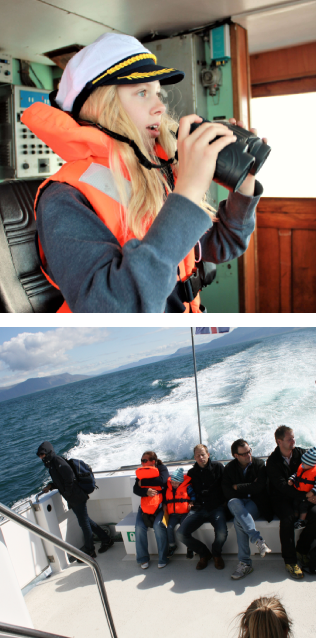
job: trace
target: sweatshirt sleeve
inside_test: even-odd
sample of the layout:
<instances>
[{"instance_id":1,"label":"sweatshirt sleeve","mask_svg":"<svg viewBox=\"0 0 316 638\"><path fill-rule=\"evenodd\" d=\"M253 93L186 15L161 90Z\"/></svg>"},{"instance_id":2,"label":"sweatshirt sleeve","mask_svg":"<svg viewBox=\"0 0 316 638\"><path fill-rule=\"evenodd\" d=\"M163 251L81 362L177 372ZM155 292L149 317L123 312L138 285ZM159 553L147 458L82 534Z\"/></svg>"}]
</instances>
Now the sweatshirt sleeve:
<instances>
[{"instance_id":1,"label":"sweatshirt sleeve","mask_svg":"<svg viewBox=\"0 0 316 638\"><path fill-rule=\"evenodd\" d=\"M229 261L243 254L247 248L249 243L250 237L255 227L255 214L256 208L263 191L262 185L256 181L255 184L255 192L253 197L249 197L237 192L233 193L229 193L227 200L221 201L219 207L217 215L218 221L200 238L203 260L215 263L221 263Z\"/></svg>"},{"instance_id":2,"label":"sweatshirt sleeve","mask_svg":"<svg viewBox=\"0 0 316 638\"><path fill-rule=\"evenodd\" d=\"M168 296L172 293L177 281L177 268L179 263L189 252L212 223L208 215L199 207L186 198L176 194L170 194L143 240L131 239L122 247L110 231L97 216L84 196L76 189L68 185L53 182L43 193L39 201L37 213L37 223L40 240L49 266L48 273L59 287L72 312L123 312L136 313L151 312L164 313Z\"/></svg>"}]
</instances>

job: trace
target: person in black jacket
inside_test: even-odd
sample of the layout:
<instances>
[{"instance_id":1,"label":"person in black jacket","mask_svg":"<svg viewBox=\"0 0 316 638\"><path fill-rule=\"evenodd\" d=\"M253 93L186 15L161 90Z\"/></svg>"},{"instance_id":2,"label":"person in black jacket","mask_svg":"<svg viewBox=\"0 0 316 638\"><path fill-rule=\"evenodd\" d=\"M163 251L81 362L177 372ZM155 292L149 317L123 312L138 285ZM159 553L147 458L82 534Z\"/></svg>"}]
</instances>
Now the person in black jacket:
<instances>
[{"instance_id":1,"label":"person in black jacket","mask_svg":"<svg viewBox=\"0 0 316 638\"><path fill-rule=\"evenodd\" d=\"M232 575L232 579L240 579L253 571L250 550L249 541L256 544L261 557L271 552L255 525L255 520L262 516L270 522L273 517L266 486L267 482L266 470L264 461L258 458L252 457L252 451L247 441L238 438L231 446L231 452L234 459L225 466L222 485L224 494L228 502L228 507L234 518L234 524L237 538L239 563Z\"/></svg>"},{"instance_id":2,"label":"person in black jacket","mask_svg":"<svg viewBox=\"0 0 316 638\"><path fill-rule=\"evenodd\" d=\"M200 444L194 447L194 457L196 462L192 469L188 470L188 474L191 478L191 484L196 496L196 501L194 506L190 511L178 530L178 539L185 544L188 549L200 555L200 559L197 564L196 569L201 570L207 567L208 561L213 557L216 569L224 569L224 563L221 553L222 549L227 537L227 528L224 504L225 500L221 485L224 467L220 462L210 460L210 456L208 449L205 445ZM192 536L192 532L196 531L205 521L210 521L214 528L215 536L211 553L206 545Z\"/></svg>"},{"instance_id":3,"label":"person in black jacket","mask_svg":"<svg viewBox=\"0 0 316 638\"><path fill-rule=\"evenodd\" d=\"M307 497L312 506L307 515L307 525L300 534L295 550L294 525L297 518L294 504L298 498L305 499L306 492L299 492L292 486L288 485L288 480L297 470L301 462L301 457L306 450L295 446L295 439L293 430L289 426L281 425L275 432L275 438L277 446L267 460L267 470L270 486L270 493L275 512L280 519L280 535L282 555L285 562L285 566L291 577L298 579L302 579L304 575L297 562L298 559L304 567L309 562L308 553L313 542L316 538L316 495Z\"/></svg>"},{"instance_id":4,"label":"person in black jacket","mask_svg":"<svg viewBox=\"0 0 316 638\"><path fill-rule=\"evenodd\" d=\"M161 502L155 511L149 516L142 508L143 500L138 510L135 526L136 552L136 560L142 569L147 569L149 565L148 538L148 527L153 527L157 544L158 554L158 568L164 568L168 562L168 546L167 529L162 521L164 514L164 510ZM166 490L167 482L169 475L168 469L157 456L154 451L147 451L142 454L141 462L143 468L156 467L159 473L158 477L138 480L137 476L135 482L133 489L133 493L141 497L141 499L154 499L158 493L161 493L163 501Z\"/></svg>"},{"instance_id":5,"label":"person in black jacket","mask_svg":"<svg viewBox=\"0 0 316 638\"><path fill-rule=\"evenodd\" d=\"M113 541L105 531L91 519L88 515L86 503L89 497L78 485L73 471L68 462L62 456L57 456L51 443L44 441L39 447L36 453L48 469L52 480L42 491L46 493L56 488L67 502L69 509L72 509L84 534L84 551L94 559L96 556L93 538L93 533L100 539L101 545L98 552L103 553L113 545Z\"/></svg>"}]
</instances>

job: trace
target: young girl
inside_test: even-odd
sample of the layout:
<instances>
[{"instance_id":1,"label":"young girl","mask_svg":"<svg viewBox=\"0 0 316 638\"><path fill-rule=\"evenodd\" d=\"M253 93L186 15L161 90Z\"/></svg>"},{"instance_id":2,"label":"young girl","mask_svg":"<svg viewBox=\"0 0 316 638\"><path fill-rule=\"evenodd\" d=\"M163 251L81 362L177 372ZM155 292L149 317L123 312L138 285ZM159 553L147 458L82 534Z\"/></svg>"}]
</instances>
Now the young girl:
<instances>
[{"instance_id":1,"label":"young girl","mask_svg":"<svg viewBox=\"0 0 316 638\"><path fill-rule=\"evenodd\" d=\"M316 446L307 451L302 455L301 462L296 473L289 478L288 484L295 487L299 491L305 493L305 496L311 496L316 494ZM301 529L305 527L307 523L306 520L307 514L312 506L305 497L305 500L296 499L294 506L297 508L299 517L294 526L295 529Z\"/></svg>"},{"instance_id":2,"label":"young girl","mask_svg":"<svg viewBox=\"0 0 316 638\"><path fill-rule=\"evenodd\" d=\"M168 513L169 517L167 529L167 533L169 546L168 556L171 557L177 548L175 537L174 529L177 524L181 524L190 510L194 506L195 496L194 491L191 485L191 478L186 474L185 476L182 468L178 468L168 477L164 509ZM187 549L187 558L193 558L193 554L192 550Z\"/></svg>"},{"instance_id":3,"label":"young girl","mask_svg":"<svg viewBox=\"0 0 316 638\"><path fill-rule=\"evenodd\" d=\"M252 602L244 612L240 614L241 618L239 630L238 638L288 638L292 635L291 628L292 622L289 618L285 609L281 602L276 596L268 597L262 596Z\"/></svg>"},{"instance_id":4,"label":"young girl","mask_svg":"<svg viewBox=\"0 0 316 638\"><path fill-rule=\"evenodd\" d=\"M52 107L37 102L24 112L22 121L66 162L57 173L41 184L35 205L39 238L39 250L44 273L52 284L61 290L65 301L58 312L201 312L196 281L189 278L195 266L194 247L200 239L199 252L203 260L218 263L234 259L245 251L255 224L254 213L263 187L249 174L237 193L229 193L227 202L221 202L216 220L205 203L201 203L214 175L218 153L237 138L221 123L204 123L190 135L190 124L202 121L196 114L181 118L177 142L175 135L178 125L166 112L166 107L162 100L160 85L179 82L185 74L175 69L158 66L154 55L131 36L105 33L95 42L83 49L70 60L64 72ZM177 147L179 160L174 159Z\"/></svg>"}]
</instances>

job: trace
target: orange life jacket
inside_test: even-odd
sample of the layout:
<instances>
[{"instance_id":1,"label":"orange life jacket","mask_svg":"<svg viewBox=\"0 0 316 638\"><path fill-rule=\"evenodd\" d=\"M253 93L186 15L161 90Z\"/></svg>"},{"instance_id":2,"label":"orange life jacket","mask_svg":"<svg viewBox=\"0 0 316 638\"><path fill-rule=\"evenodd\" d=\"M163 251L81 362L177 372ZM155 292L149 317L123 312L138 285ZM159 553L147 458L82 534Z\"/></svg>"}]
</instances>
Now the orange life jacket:
<instances>
[{"instance_id":1,"label":"orange life jacket","mask_svg":"<svg viewBox=\"0 0 316 638\"><path fill-rule=\"evenodd\" d=\"M131 233L124 237L120 210L121 206L119 201L113 197L113 188L110 196L102 190L104 179L101 184L93 176L99 170L102 175L102 166L109 170L109 158L114 140L98 129L90 126L80 126L70 115L42 103L35 103L23 112L21 120L41 139L61 157L67 161L57 173L43 182L37 192L34 208L36 219L36 209L40 195L49 182L54 181L70 184L82 193L90 203L95 213L109 229L121 245L135 236ZM185 279L192 274L195 264L194 247L180 263L178 279ZM59 289L58 285L46 273L46 260L42 247L39 241L39 253L42 264L41 268L44 275L55 288ZM185 312L200 313L200 300L199 293L191 303L184 303ZM156 150L157 156L163 159L167 159L165 152L158 144ZM66 300L57 312L71 312ZM121 163L122 173L126 181L130 181L129 175L125 166ZM151 225L149 222L146 233Z\"/></svg>"},{"instance_id":2,"label":"orange life jacket","mask_svg":"<svg viewBox=\"0 0 316 638\"><path fill-rule=\"evenodd\" d=\"M316 466L311 467L308 469L304 469L301 464L297 470L296 477L294 482L294 486L297 490L302 491L309 491L314 487L316 478Z\"/></svg>"},{"instance_id":3,"label":"orange life jacket","mask_svg":"<svg viewBox=\"0 0 316 638\"><path fill-rule=\"evenodd\" d=\"M188 495L187 488L188 485L191 481L191 477L184 475L184 479L182 483L177 488L174 495L170 477L168 478L167 485L166 496L167 508L169 515L174 513L179 514L183 514L189 512L188 505L191 499Z\"/></svg>"},{"instance_id":4,"label":"orange life jacket","mask_svg":"<svg viewBox=\"0 0 316 638\"><path fill-rule=\"evenodd\" d=\"M148 514L154 514L159 506L163 499L161 492L163 487L157 486L150 486L146 485L147 489L151 487L159 493L154 496L150 497L150 496L141 497L141 510ZM146 483L150 479L159 477L159 472L158 468L154 467L141 467L136 470L136 475L139 480L146 479Z\"/></svg>"}]
</instances>

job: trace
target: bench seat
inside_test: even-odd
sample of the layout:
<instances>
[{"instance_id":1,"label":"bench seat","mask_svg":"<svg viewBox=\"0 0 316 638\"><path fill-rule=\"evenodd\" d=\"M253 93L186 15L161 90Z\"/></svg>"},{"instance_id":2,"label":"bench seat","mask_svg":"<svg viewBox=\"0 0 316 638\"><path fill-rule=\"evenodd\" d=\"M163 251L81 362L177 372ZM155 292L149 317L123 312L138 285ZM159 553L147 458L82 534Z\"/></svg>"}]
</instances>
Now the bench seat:
<instances>
[{"instance_id":1,"label":"bench seat","mask_svg":"<svg viewBox=\"0 0 316 638\"><path fill-rule=\"evenodd\" d=\"M136 554L135 531L135 525L137 512L132 511L116 525L116 531L121 532L127 554ZM272 553L281 553L279 534L279 519L275 517L270 524L261 518L256 521L256 528L260 531L262 536L272 551ZM214 539L214 530L210 522L205 522L193 535L206 544L210 550ZM236 535L232 520L227 523L228 531L228 536L223 548L223 554L238 554ZM153 529L148 529L148 546L150 554L157 554L157 547ZM178 541L176 532L176 538L177 548L176 553L185 555L187 550L186 546ZM251 554L259 553L256 546L250 543ZM295 533L300 532L298 529ZM174 529L177 530L179 526Z\"/></svg>"}]
</instances>

